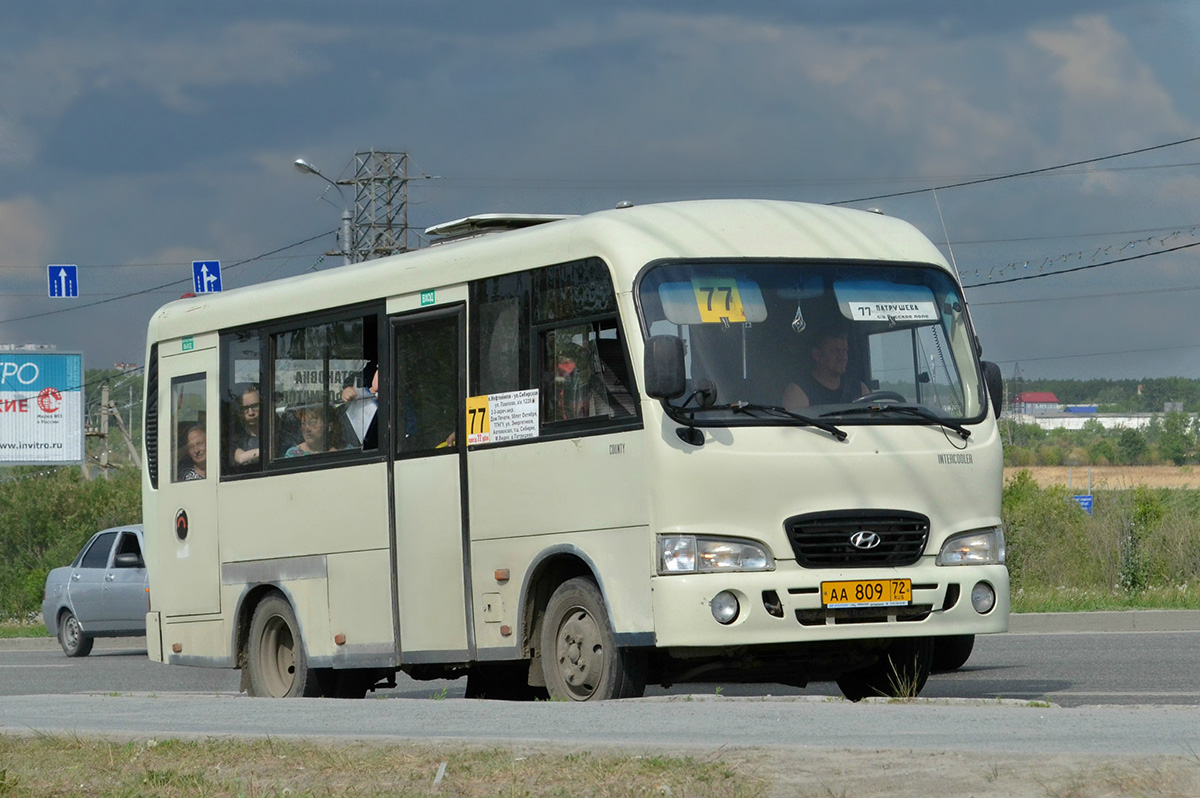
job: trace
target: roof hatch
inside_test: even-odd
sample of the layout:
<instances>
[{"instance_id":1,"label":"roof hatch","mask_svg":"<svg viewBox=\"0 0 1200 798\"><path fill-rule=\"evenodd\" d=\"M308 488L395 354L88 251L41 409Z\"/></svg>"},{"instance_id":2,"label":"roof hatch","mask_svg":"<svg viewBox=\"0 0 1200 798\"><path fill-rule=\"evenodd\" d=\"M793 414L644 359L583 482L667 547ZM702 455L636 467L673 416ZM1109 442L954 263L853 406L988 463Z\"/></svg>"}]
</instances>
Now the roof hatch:
<instances>
[{"instance_id":1,"label":"roof hatch","mask_svg":"<svg viewBox=\"0 0 1200 798\"><path fill-rule=\"evenodd\" d=\"M496 232L503 232L571 218L576 215L536 214L514 214L492 213L471 216L456 220L442 223L426 228L425 234L438 237L442 240L435 243L466 237L471 237Z\"/></svg>"}]
</instances>

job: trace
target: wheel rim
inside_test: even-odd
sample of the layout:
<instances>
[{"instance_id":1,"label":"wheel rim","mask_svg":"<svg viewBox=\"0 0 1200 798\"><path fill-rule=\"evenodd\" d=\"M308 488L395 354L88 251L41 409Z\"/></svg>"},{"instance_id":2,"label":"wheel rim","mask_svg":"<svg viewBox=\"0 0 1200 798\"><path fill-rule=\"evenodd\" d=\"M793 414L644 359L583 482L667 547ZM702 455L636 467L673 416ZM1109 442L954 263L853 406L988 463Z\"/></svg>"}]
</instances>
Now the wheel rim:
<instances>
[{"instance_id":1,"label":"wheel rim","mask_svg":"<svg viewBox=\"0 0 1200 798\"><path fill-rule=\"evenodd\" d=\"M556 659L558 674L568 693L574 700L587 700L596 692L603 678L605 654L599 626L591 614L581 607L574 607L566 613L556 638Z\"/></svg>"},{"instance_id":2,"label":"wheel rim","mask_svg":"<svg viewBox=\"0 0 1200 798\"><path fill-rule=\"evenodd\" d=\"M77 649L79 645L80 631L77 620L73 615L69 615L64 624L64 640L67 648L73 651Z\"/></svg>"},{"instance_id":3,"label":"wheel rim","mask_svg":"<svg viewBox=\"0 0 1200 798\"><path fill-rule=\"evenodd\" d=\"M294 683L296 666L295 643L290 627L285 619L277 615L272 617L265 623L259 644L259 660L262 664L262 675L266 692L273 697L284 697L290 692Z\"/></svg>"}]
</instances>

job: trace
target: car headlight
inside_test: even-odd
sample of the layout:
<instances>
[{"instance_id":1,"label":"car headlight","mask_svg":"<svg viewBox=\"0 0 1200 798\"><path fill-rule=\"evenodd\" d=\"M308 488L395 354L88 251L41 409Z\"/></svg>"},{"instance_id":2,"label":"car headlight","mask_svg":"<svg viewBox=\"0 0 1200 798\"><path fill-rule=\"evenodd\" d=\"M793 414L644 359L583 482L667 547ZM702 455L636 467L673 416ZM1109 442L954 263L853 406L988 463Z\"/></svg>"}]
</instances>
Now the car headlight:
<instances>
[{"instance_id":1,"label":"car headlight","mask_svg":"<svg viewBox=\"0 0 1200 798\"><path fill-rule=\"evenodd\" d=\"M940 566L1003 564L1006 556L1005 541L1002 526L955 535L945 541L937 557L936 564Z\"/></svg>"},{"instance_id":2,"label":"car headlight","mask_svg":"<svg viewBox=\"0 0 1200 798\"><path fill-rule=\"evenodd\" d=\"M771 571L775 566L773 558L764 545L744 540L699 537L690 535L664 535L658 537L659 574L741 571Z\"/></svg>"}]
</instances>

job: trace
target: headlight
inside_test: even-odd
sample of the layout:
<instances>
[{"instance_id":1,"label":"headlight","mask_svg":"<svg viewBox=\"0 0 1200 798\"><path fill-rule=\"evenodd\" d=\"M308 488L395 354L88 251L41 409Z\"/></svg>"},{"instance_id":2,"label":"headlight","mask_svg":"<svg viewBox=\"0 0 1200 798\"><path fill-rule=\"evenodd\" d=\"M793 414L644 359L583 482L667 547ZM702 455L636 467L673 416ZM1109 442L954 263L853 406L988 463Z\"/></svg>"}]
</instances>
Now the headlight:
<instances>
[{"instance_id":1,"label":"headlight","mask_svg":"<svg viewBox=\"0 0 1200 798\"><path fill-rule=\"evenodd\" d=\"M688 535L665 535L658 538L659 574L740 571L768 571L774 569L774 560L764 545L748 541L699 537Z\"/></svg>"},{"instance_id":2,"label":"headlight","mask_svg":"<svg viewBox=\"0 0 1200 798\"><path fill-rule=\"evenodd\" d=\"M935 563L940 566L1003 564L1006 556L1004 535L1001 526L988 529L978 530L953 536L943 544Z\"/></svg>"}]
</instances>

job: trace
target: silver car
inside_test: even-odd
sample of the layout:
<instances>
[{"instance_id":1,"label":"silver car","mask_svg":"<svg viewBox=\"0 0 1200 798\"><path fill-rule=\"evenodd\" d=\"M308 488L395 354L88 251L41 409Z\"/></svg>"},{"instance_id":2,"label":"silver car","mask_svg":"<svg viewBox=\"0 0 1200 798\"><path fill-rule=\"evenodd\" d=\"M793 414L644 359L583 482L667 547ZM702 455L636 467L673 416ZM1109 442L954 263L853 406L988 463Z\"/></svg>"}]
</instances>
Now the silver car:
<instances>
[{"instance_id":1,"label":"silver car","mask_svg":"<svg viewBox=\"0 0 1200 798\"><path fill-rule=\"evenodd\" d=\"M107 529L95 534L82 549L71 566L52 569L47 578L42 609L44 621L49 631L56 635L65 654L70 658L89 655L96 637L139 636L145 634L145 616L148 606L148 579L143 556L142 525L131 525Z\"/></svg>"}]
</instances>

